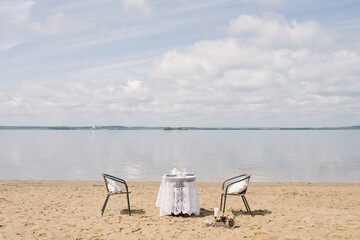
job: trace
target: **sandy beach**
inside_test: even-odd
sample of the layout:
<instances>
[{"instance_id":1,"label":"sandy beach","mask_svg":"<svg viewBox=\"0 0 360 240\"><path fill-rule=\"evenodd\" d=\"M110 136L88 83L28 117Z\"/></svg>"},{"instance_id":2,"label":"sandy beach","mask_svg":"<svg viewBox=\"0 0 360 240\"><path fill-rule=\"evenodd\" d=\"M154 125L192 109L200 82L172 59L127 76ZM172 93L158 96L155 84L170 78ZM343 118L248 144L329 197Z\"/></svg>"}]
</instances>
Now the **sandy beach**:
<instances>
[{"instance_id":1,"label":"sandy beach","mask_svg":"<svg viewBox=\"0 0 360 240\"><path fill-rule=\"evenodd\" d=\"M102 181L38 181L0 180L0 239L7 239L187 239L360 239L360 183L347 184L333 183L250 183L247 195L248 202L255 216L253 217L246 213L244 205L239 197L229 197L226 212L231 215L236 215L236 228L210 227L205 227L204 220L212 217L214 207L219 207L221 183L197 183L201 211L201 215L188 217L180 216L159 216L159 209L155 205L160 182L130 182L129 187L132 192L130 197L132 212L132 216L128 216L126 199L124 195L111 196L104 214L101 217L101 208L106 196L106 190Z\"/></svg>"}]
</instances>

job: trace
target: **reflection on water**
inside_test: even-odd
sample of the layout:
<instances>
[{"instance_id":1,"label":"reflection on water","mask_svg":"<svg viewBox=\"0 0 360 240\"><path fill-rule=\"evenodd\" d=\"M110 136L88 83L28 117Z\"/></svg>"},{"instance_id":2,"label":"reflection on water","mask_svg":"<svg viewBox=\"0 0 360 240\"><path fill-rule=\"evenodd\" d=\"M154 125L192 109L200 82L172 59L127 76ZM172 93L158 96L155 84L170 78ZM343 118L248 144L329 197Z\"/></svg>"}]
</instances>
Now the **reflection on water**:
<instances>
[{"instance_id":1,"label":"reflection on water","mask_svg":"<svg viewBox=\"0 0 360 240\"><path fill-rule=\"evenodd\" d=\"M84 131L18 130L1 130L0 135L0 179L55 179L78 180L102 180L100 175L103 171L129 180L152 181L160 181L163 174L167 172L175 166L179 169L185 168L189 171L196 171L199 181L220 181L237 174L245 173L253 173L252 181L339 182L360 182L360 131L347 130L343 131L232 131L172 131L154 130Z\"/></svg>"}]
</instances>

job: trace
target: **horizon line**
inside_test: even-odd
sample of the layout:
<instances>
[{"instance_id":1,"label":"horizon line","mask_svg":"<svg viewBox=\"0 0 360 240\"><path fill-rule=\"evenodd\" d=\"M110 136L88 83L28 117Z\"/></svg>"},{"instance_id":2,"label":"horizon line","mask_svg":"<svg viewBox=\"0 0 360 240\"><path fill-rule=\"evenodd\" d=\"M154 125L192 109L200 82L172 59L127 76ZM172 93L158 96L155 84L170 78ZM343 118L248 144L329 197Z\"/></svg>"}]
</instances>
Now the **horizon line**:
<instances>
[{"instance_id":1,"label":"horizon line","mask_svg":"<svg viewBox=\"0 0 360 240\"><path fill-rule=\"evenodd\" d=\"M335 126L330 127L326 126L318 127L185 127L155 126L151 127L147 126L136 126L114 125L92 125L88 126L62 125L30 125L26 126L22 125L0 125L0 130L9 129L42 129L57 130L55 129L64 130L68 129L71 130L82 129L86 130L91 129L95 130L108 129L115 129L113 130L120 129L118 130L125 129L135 129L139 128L146 129L152 129L175 130L202 130L200 129L209 130L283 130L292 129L296 130L297 129L301 130L314 129L360 129L360 125L348 126L341 126L333 127Z\"/></svg>"}]
</instances>

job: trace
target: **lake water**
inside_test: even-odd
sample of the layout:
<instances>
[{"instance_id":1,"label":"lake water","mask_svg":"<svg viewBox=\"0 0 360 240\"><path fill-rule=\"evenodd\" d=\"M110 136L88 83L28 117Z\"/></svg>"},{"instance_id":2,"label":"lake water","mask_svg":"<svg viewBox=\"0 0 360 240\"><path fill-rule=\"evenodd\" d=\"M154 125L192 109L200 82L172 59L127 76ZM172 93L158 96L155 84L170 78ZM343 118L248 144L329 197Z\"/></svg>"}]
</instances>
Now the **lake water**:
<instances>
[{"instance_id":1,"label":"lake water","mask_svg":"<svg viewBox=\"0 0 360 240\"><path fill-rule=\"evenodd\" d=\"M143 181L161 181L161 176L176 166L179 170L183 168L197 173L198 181L220 181L237 174L252 173L252 181L261 182L360 182L360 131L353 130L283 131L209 130L168 131L160 130L120 130L114 131L70 130L1 130L0 135L0 179L46 179L69 180L102 180L100 173L105 172L128 180Z\"/></svg>"}]
</instances>

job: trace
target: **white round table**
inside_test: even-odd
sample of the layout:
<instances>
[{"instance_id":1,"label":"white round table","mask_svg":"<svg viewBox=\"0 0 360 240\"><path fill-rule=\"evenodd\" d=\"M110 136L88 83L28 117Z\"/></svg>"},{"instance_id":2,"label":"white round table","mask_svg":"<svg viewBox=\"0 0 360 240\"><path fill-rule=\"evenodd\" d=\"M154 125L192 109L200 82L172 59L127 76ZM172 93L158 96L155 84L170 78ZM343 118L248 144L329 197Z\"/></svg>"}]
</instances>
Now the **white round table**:
<instances>
[{"instance_id":1,"label":"white round table","mask_svg":"<svg viewBox=\"0 0 360 240\"><path fill-rule=\"evenodd\" d=\"M200 215L200 209L197 190L196 181L196 175L175 176L173 175L164 175L162 178L162 183L161 183L156 203L156 207L160 207L160 216L169 215L173 214L177 215L181 213L191 215L191 214Z\"/></svg>"}]
</instances>

